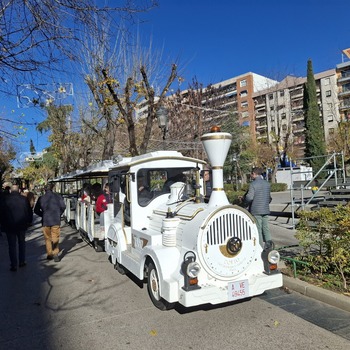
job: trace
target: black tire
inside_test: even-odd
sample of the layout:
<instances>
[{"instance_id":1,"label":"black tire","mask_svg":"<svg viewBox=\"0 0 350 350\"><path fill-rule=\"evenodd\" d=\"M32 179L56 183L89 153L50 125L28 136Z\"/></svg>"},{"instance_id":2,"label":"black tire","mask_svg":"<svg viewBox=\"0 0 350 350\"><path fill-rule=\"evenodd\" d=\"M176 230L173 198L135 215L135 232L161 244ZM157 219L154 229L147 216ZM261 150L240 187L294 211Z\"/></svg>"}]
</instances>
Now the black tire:
<instances>
[{"instance_id":1,"label":"black tire","mask_svg":"<svg viewBox=\"0 0 350 350\"><path fill-rule=\"evenodd\" d=\"M126 271L124 267L116 261L115 266L114 264L114 269L118 271L121 275L125 275L126 273Z\"/></svg>"},{"instance_id":2,"label":"black tire","mask_svg":"<svg viewBox=\"0 0 350 350\"><path fill-rule=\"evenodd\" d=\"M103 252L104 250L104 246L103 248L101 244L100 244L98 239L94 239L94 248L96 252Z\"/></svg>"},{"instance_id":3,"label":"black tire","mask_svg":"<svg viewBox=\"0 0 350 350\"><path fill-rule=\"evenodd\" d=\"M165 300L160 296L159 291L159 282L158 273L153 263L154 262L150 262L148 266L147 287L150 298L153 304L159 309L163 311L168 310L174 307L175 303L170 303Z\"/></svg>"}]
</instances>

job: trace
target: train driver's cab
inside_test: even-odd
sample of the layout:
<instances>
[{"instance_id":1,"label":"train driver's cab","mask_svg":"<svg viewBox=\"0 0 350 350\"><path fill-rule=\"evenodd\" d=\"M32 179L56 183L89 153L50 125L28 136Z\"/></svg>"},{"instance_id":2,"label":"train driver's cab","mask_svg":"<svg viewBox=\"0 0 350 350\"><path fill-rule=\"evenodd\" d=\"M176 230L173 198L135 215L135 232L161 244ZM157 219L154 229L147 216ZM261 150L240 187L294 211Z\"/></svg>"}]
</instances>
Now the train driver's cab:
<instances>
[{"instance_id":1,"label":"train driver's cab","mask_svg":"<svg viewBox=\"0 0 350 350\"><path fill-rule=\"evenodd\" d=\"M196 179L198 172L197 168L185 167L187 168L169 168L165 169L157 168L143 168L135 169L135 172L131 172L130 169L118 170L111 170L109 176L109 182L114 201L114 216L123 216L125 225L131 225L133 215L139 221L143 221L152 211L155 208L162 204L167 203L171 193L171 187L174 183L178 183L177 187L181 187L180 193L175 200L180 202L189 198L195 196Z\"/></svg>"}]
</instances>

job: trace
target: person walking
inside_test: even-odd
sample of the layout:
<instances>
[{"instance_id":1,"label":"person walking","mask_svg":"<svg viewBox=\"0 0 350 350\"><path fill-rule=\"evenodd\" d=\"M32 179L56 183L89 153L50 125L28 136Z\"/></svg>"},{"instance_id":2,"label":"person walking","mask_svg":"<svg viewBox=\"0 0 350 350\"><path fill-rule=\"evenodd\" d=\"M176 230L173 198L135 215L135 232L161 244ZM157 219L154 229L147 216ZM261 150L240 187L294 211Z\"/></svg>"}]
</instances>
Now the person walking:
<instances>
[{"instance_id":1,"label":"person walking","mask_svg":"<svg viewBox=\"0 0 350 350\"><path fill-rule=\"evenodd\" d=\"M22 267L26 266L25 255L26 244L25 243L25 234L28 227L31 223L33 218L33 212L27 199L19 193L19 185L12 185L9 194L1 197L1 228L6 234L8 242L10 262L10 271L17 271L17 266ZM17 242L18 244L18 260L17 259ZM16 264L19 262L19 265Z\"/></svg>"},{"instance_id":2,"label":"person walking","mask_svg":"<svg viewBox=\"0 0 350 350\"><path fill-rule=\"evenodd\" d=\"M270 212L269 204L271 201L270 185L262 176L262 168L254 167L251 173L251 177L253 180L250 184L249 188L246 194L244 195L243 200L244 203L249 206L249 210L251 214L255 217L259 234L260 244L262 247L266 241L271 241L271 237L268 220Z\"/></svg>"},{"instance_id":3,"label":"person walking","mask_svg":"<svg viewBox=\"0 0 350 350\"><path fill-rule=\"evenodd\" d=\"M54 259L55 263L60 261L59 255L59 249L60 227L61 217L66 207L63 198L58 194L53 192L54 184L48 184L45 188L45 194L40 197L39 198L34 208L34 213L41 217L42 217L42 228L45 241L47 257L48 261Z\"/></svg>"}]
</instances>

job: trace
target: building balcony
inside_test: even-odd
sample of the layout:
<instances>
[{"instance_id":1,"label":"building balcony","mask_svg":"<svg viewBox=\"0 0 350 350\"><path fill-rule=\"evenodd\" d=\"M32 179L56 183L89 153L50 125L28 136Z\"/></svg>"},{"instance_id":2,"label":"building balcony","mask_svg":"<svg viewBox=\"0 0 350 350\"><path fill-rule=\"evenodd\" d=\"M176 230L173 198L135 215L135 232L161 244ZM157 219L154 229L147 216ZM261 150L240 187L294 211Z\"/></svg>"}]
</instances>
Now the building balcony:
<instances>
[{"instance_id":1,"label":"building balcony","mask_svg":"<svg viewBox=\"0 0 350 350\"><path fill-rule=\"evenodd\" d=\"M237 101L228 101L223 104L225 107L237 105Z\"/></svg>"},{"instance_id":2,"label":"building balcony","mask_svg":"<svg viewBox=\"0 0 350 350\"><path fill-rule=\"evenodd\" d=\"M255 100L255 109L264 108L266 108L266 103L264 102L259 101Z\"/></svg>"},{"instance_id":3,"label":"building balcony","mask_svg":"<svg viewBox=\"0 0 350 350\"><path fill-rule=\"evenodd\" d=\"M261 130L266 130L267 128L267 124L265 123L263 124L258 124L256 125L256 129L261 132Z\"/></svg>"},{"instance_id":4,"label":"building balcony","mask_svg":"<svg viewBox=\"0 0 350 350\"><path fill-rule=\"evenodd\" d=\"M297 113L302 113L303 111L303 103L302 101L298 101L298 104L295 100L294 103L293 102L290 106L291 111L292 109L292 113L296 114Z\"/></svg>"},{"instance_id":5,"label":"building balcony","mask_svg":"<svg viewBox=\"0 0 350 350\"><path fill-rule=\"evenodd\" d=\"M291 100L303 98L303 91L299 91L301 92L295 92L291 94L290 93L290 98Z\"/></svg>"},{"instance_id":6,"label":"building balcony","mask_svg":"<svg viewBox=\"0 0 350 350\"><path fill-rule=\"evenodd\" d=\"M336 81L339 83L350 82L350 74L349 74L345 76L343 76Z\"/></svg>"},{"instance_id":7,"label":"building balcony","mask_svg":"<svg viewBox=\"0 0 350 350\"><path fill-rule=\"evenodd\" d=\"M347 91L342 91L338 93L338 97L346 96L350 96L350 90L345 90Z\"/></svg>"},{"instance_id":8,"label":"building balcony","mask_svg":"<svg viewBox=\"0 0 350 350\"><path fill-rule=\"evenodd\" d=\"M297 126L298 127L293 127L293 134L297 134L302 133L305 131L305 127L301 127Z\"/></svg>"},{"instance_id":9,"label":"building balcony","mask_svg":"<svg viewBox=\"0 0 350 350\"><path fill-rule=\"evenodd\" d=\"M227 92L223 95L225 98L232 97L230 98L235 97L237 96L237 91L229 91L231 92Z\"/></svg>"},{"instance_id":10,"label":"building balcony","mask_svg":"<svg viewBox=\"0 0 350 350\"><path fill-rule=\"evenodd\" d=\"M262 113L257 113L255 116L256 119L266 118L267 116L266 112Z\"/></svg>"},{"instance_id":11,"label":"building balcony","mask_svg":"<svg viewBox=\"0 0 350 350\"><path fill-rule=\"evenodd\" d=\"M339 106L339 110L343 111L346 110L350 109L350 102L348 101L343 103Z\"/></svg>"},{"instance_id":12,"label":"building balcony","mask_svg":"<svg viewBox=\"0 0 350 350\"><path fill-rule=\"evenodd\" d=\"M304 120L304 115L302 114L294 114L296 115L292 115L292 122L301 121L299 120Z\"/></svg>"}]
</instances>

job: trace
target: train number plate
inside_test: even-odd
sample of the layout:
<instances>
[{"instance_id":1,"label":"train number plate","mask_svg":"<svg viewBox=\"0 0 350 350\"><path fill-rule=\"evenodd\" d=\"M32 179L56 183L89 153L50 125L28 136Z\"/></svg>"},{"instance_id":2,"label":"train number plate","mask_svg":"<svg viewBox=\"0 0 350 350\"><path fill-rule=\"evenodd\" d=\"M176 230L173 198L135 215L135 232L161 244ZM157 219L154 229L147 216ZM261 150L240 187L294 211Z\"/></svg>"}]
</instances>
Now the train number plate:
<instances>
[{"instance_id":1,"label":"train number plate","mask_svg":"<svg viewBox=\"0 0 350 350\"><path fill-rule=\"evenodd\" d=\"M228 300L231 301L245 298L249 297L249 285L248 280L240 280L242 281L230 282L229 281L228 288Z\"/></svg>"}]
</instances>

